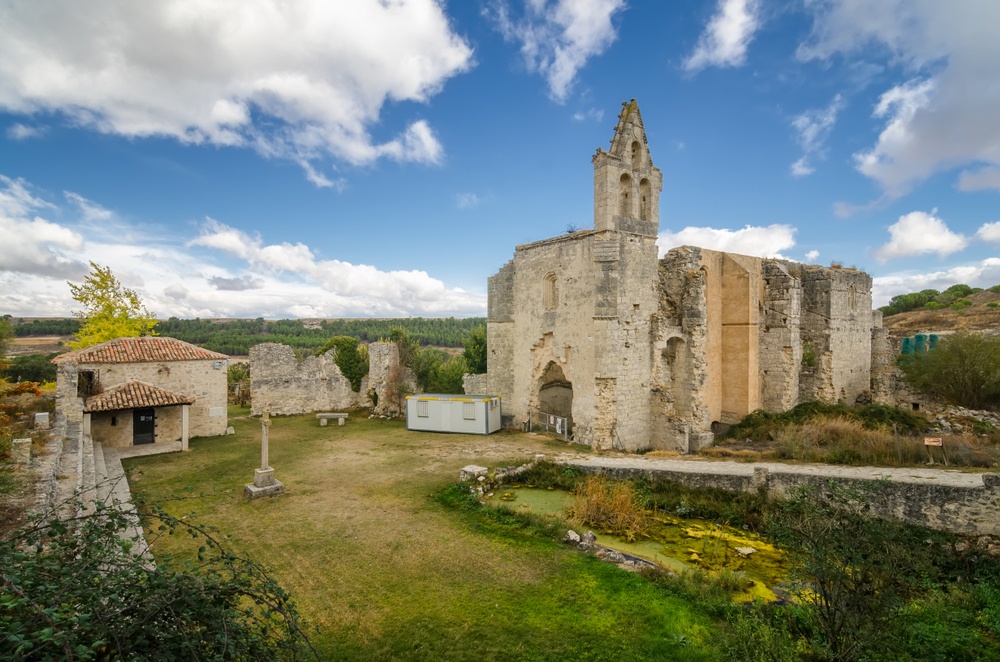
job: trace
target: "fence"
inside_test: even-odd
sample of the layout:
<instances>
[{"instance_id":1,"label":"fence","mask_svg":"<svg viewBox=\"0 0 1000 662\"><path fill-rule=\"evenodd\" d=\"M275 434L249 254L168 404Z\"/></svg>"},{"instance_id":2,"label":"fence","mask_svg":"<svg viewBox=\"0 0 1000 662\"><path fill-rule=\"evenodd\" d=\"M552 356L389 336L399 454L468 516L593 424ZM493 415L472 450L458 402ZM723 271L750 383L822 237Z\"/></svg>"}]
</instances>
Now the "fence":
<instances>
[{"instance_id":1,"label":"fence","mask_svg":"<svg viewBox=\"0 0 1000 662\"><path fill-rule=\"evenodd\" d=\"M544 412L539 411L529 410L527 429L530 432L539 432L561 436L564 441L569 442L571 437L571 429L572 423L570 418L558 416Z\"/></svg>"}]
</instances>

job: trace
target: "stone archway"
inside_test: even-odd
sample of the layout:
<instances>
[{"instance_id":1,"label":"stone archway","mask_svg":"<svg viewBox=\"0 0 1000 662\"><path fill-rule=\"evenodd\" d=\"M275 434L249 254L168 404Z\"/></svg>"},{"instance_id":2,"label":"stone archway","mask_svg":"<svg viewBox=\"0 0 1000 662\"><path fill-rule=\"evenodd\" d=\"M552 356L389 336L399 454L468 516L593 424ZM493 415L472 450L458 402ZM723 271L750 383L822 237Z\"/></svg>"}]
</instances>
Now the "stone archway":
<instances>
[{"instance_id":1,"label":"stone archway","mask_svg":"<svg viewBox=\"0 0 1000 662\"><path fill-rule=\"evenodd\" d=\"M537 399L539 410L548 414L572 419L573 388L571 382L567 380L561 367L554 361L550 361L542 373L538 381Z\"/></svg>"}]
</instances>

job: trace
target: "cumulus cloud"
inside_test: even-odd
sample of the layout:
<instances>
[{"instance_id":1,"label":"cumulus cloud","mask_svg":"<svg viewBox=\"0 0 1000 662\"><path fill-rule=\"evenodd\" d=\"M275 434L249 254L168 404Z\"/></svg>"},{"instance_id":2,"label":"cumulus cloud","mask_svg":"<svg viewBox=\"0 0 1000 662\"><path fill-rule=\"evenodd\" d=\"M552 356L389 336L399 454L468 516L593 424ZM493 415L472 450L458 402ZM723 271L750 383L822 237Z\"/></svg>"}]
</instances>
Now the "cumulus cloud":
<instances>
[{"instance_id":1,"label":"cumulus cloud","mask_svg":"<svg viewBox=\"0 0 1000 662\"><path fill-rule=\"evenodd\" d=\"M624 0L531 0L525 4L524 16L517 18L513 17L507 2L498 2L485 13L493 19L506 40L520 43L520 52L529 71L541 73L547 80L551 97L561 103L565 101L579 72L591 58L604 52L617 39L617 31L612 21L615 14L623 10L626 4Z\"/></svg>"},{"instance_id":2,"label":"cumulus cloud","mask_svg":"<svg viewBox=\"0 0 1000 662\"><path fill-rule=\"evenodd\" d=\"M826 142L836 122L837 116L844 106L843 98L838 94L826 108L808 110L792 119L792 125L797 135L797 140L803 151L803 156L791 165L792 176L800 177L812 174L815 169L811 161L825 158L826 154L825 147Z\"/></svg>"},{"instance_id":3,"label":"cumulus cloud","mask_svg":"<svg viewBox=\"0 0 1000 662\"><path fill-rule=\"evenodd\" d=\"M28 182L0 176L0 312L16 315L69 315L75 307L65 280L78 282L86 275L88 259L109 267L123 284L138 291L149 309L161 317L287 317L291 316L346 317L464 316L485 314L486 297L444 284L423 271L383 271L374 266L319 259L312 248L300 242L268 244L259 236L207 218L197 236L184 245L161 232L155 225L134 225L98 203L68 192L59 206L36 194ZM90 228L100 224L112 225L113 231L95 234ZM50 212L61 221L55 222L40 215ZM97 223L94 216L110 219Z\"/></svg>"},{"instance_id":4,"label":"cumulus cloud","mask_svg":"<svg viewBox=\"0 0 1000 662\"><path fill-rule=\"evenodd\" d=\"M0 252L0 271L15 274L52 274L59 277L71 277L85 271L85 265L73 255L83 247L83 238L79 233L55 223L50 222L34 214L54 206L29 192L29 184L20 178L16 180L0 175Z\"/></svg>"},{"instance_id":5,"label":"cumulus cloud","mask_svg":"<svg viewBox=\"0 0 1000 662\"><path fill-rule=\"evenodd\" d=\"M685 60L683 65L686 70L694 72L709 67L738 67L745 63L747 50L761 24L759 2L755 0L719 0L715 14L711 17L692 54Z\"/></svg>"},{"instance_id":6,"label":"cumulus cloud","mask_svg":"<svg viewBox=\"0 0 1000 662\"><path fill-rule=\"evenodd\" d=\"M823 0L806 4L816 12L811 37L799 47L799 58L827 60L839 55L887 53L891 64L900 66L909 79L884 91L872 115L884 125L874 145L855 154L857 169L878 183L890 198L903 195L919 182L935 174L957 167L976 166L979 170L963 173L957 184L965 190L1000 187L1000 177L995 170L1000 164L1000 126L995 119L1000 113L1000 44L994 27L1000 23L1000 3L955 2L951 3L887 0L872 3L863 0Z\"/></svg>"},{"instance_id":7,"label":"cumulus cloud","mask_svg":"<svg viewBox=\"0 0 1000 662\"><path fill-rule=\"evenodd\" d=\"M979 228L975 236L978 239L986 242L1000 245L1000 221L983 224L980 228Z\"/></svg>"},{"instance_id":8,"label":"cumulus cloud","mask_svg":"<svg viewBox=\"0 0 1000 662\"><path fill-rule=\"evenodd\" d=\"M876 251L875 256L877 260L884 262L890 259L930 253L936 253L942 258L965 248L969 240L963 235L952 232L943 220L935 216L936 210L932 210L931 214L919 211L911 212L900 217L897 222L889 227L890 241Z\"/></svg>"},{"instance_id":9,"label":"cumulus cloud","mask_svg":"<svg viewBox=\"0 0 1000 662\"><path fill-rule=\"evenodd\" d=\"M661 258L671 248L684 245L697 246L715 250L762 257L783 257L780 252L791 248L795 245L795 228L782 224L774 224L766 227L756 226L747 226L739 230L719 229L704 227L687 227L676 233L668 231L660 233L657 242Z\"/></svg>"},{"instance_id":10,"label":"cumulus cloud","mask_svg":"<svg viewBox=\"0 0 1000 662\"><path fill-rule=\"evenodd\" d=\"M805 255L806 260L811 263L815 262L818 258L821 253L817 250L809 250Z\"/></svg>"},{"instance_id":11,"label":"cumulus cloud","mask_svg":"<svg viewBox=\"0 0 1000 662\"><path fill-rule=\"evenodd\" d=\"M427 121L416 119L396 137L381 142L369 133L386 102L430 100L450 78L473 67L472 49L450 26L441 3L434 0L361 0L337 4L322 0L261 0L250 3L199 3L171 0L149 4L96 0L85 5L67 0L43 3L16 3L5 8L0 26L0 109L17 114L56 113L74 126L127 137L168 136L183 143L249 147L268 157L286 158L303 165L310 180L320 186L337 185L316 165L330 159L354 165L369 164L380 158L431 163L440 162L444 150Z\"/></svg>"},{"instance_id":12,"label":"cumulus cloud","mask_svg":"<svg viewBox=\"0 0 1000 662\"><path fill-rule=\"evenodd\" d=\"M877 307L888 304L892 296L929 289L943 290L957 283L964 283L974 287L989 287L1000 283L1000 258L986 258L978 263L956 266L936 271L904 272L874 277L872 290L873 306Z\"/></svg>"}]
</instances>

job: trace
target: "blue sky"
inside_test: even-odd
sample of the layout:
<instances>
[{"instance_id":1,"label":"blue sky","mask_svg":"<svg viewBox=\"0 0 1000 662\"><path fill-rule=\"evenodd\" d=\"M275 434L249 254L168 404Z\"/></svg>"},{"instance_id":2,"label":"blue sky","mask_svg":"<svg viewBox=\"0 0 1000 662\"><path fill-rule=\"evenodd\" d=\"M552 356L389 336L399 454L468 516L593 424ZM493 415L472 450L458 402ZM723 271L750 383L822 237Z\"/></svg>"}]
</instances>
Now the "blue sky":
<instances>
[{"instance_id":1,"label":"blue sky","mask_svg":"<svg viewBox=\"0 0 1000 662\"><path fill-rule=\"evenodd\" d=\"M663 171L660 250L683 244L864 269L873 275L876 306L899 293L963 282L980 286L1000 284L1000 169L1000 4L991 0L813 0L625 1L617 0L344 0L257 0L253 2L0 0L0 315L66 315L75 309L66 281L81 281L91 260L110 267L159 317L366 317L484 315L487 278L511 258L515 245L593 226L591 155L610 140L622 101L638 99L654 163Z\"/></svg>"}]
</instances>

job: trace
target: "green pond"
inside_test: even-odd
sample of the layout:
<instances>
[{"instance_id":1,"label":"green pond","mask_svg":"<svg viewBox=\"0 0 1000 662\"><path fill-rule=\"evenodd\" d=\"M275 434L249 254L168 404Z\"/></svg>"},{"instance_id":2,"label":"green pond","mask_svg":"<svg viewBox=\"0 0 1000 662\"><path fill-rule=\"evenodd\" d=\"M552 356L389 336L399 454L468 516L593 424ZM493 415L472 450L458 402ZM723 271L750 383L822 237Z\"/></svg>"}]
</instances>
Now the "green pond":
<instances>
[{"instance_id":1,"label":"green pond","mask_svg":"<svg viewBox=\"0 0 1000 662\"><path fill-rule=\"evenodd\" d=\"M661 511L650 512L650 524L646 535L631 542L617 536L594 529L599 545L645 559L676 572L698 569L710 573L725 571L741 572L746 578L745 589L734 596L736 601L775 600L787 573L787 566L782 552L765 539L751 532L701 519L685 518ZM573 503L574 497L566 491L515 486L498 489L487 501L490 505L510 507L514 511L567 518L581 534L589 529L566 517L566 511Z\"/></svg>"}]
</instances>

